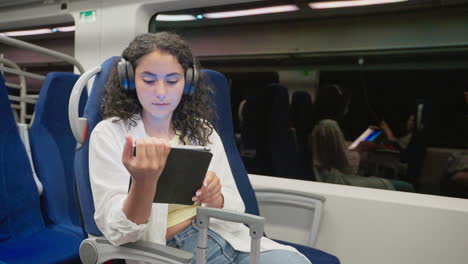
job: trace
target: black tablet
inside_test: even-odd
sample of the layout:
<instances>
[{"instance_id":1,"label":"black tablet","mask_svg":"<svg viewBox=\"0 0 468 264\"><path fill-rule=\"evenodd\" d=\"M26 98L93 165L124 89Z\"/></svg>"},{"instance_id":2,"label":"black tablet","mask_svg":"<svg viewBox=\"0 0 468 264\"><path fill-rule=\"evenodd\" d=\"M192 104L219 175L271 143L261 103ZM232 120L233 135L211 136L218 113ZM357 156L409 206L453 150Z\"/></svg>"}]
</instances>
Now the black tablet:
<instances>
[{"instance_id":1,"label":"black tablet","mask_svg":"<svg viewBox=\"0 0 468 264\"><path fill-rule=\"evenodd\" d=\"M182 204L189 205L193 205L192 197L195 196L196 191L201 188L209 166L213 154L207 148L198 146L176 146L171 148L165 167L160 177L158 182L156 194L153 201L155 203Z\"/></svg>"}]
</instances>

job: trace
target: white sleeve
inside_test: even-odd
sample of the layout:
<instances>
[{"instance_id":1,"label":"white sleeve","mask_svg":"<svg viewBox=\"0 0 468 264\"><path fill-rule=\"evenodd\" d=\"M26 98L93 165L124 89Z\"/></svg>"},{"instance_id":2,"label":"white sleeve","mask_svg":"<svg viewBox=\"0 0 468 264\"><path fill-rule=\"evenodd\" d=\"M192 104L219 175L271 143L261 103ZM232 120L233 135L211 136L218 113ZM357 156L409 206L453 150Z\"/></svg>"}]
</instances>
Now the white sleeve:
<instances>
[{"instance_id":1,"label":"white sleeve","mask_svg":"<svg viewBox=\"0 0 468 264\"><path fill-rule=\"evenodd\" d=\"M224 204L223 209L225 209L243 213L245 210L245 206L236 185L221 139L217 133L214 130L210 139L212 140L212 149L213 157L208 170L214 171L219 178L222 186L221 191L223 195L224 199ZM239 224L213 219L212 222L223 222L223 226L229 231L233 232L239 229Z\"/></svg>"},{"instance_id":2,"label":"white sleeve","mask_svg":"<svg viewBox=\"0 0 468 264\"><path fill-rule=\"evenodd\" d=\"M123 131L119 131L118 125L114 123L110 124L109 123L103 124L99 123L93 131L90 139L89 152L89 164L90 180L93 196L95 208L94 218L99 229L110 242L115 245L120 245L130 242L134 242L142 238L148 228L148 224L137 224L129 220L123 211L123 204L127 197L129 185L130 175L121 160L125 136ZM150 216L149 223L152 216Z\"/></svg>"}]
</instances>

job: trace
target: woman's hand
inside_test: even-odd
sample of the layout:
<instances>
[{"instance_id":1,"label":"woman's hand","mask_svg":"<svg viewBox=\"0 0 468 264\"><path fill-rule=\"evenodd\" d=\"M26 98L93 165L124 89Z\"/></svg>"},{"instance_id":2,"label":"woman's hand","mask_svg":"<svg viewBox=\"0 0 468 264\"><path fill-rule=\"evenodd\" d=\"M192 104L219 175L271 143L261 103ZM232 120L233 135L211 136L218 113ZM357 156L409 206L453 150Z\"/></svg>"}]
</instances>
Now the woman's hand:
<instances>
[{"instance_id":1,"label":"woman's hand","mask_svg":"<svg viewBox=\"0 0 468 264\"><path fill-rule=\"evenodd\" d=\"M391 141L396 141L396 137L394 136L393 132L390 127L385 120L382 120L380 123L380 127L383 131L387 139Z\"/></svg>"},{"instance_id":2,"label":"woman's hand","mask_svg":"<svg viewBox=\"0 0 468 264\"><path fill-rule=\"evenodd\" d=\"M133 155L133 141L131 136L127 136L122 156L122 162L129 172L132 178L132 181L139 182L157 182L165 166L168 155L170 151L170 147L166 141L160 139L154 138L136 139L136 156Z\"/></svg>"},{"instance_id":3,"label":"woman's hand","mask_svg":"<svg viewBox=\"0 0 468 264\"><path fill-rule=\"evenodd\" d=\"M203 187L196 191L196 195L192 199L193 201L206 204L207 207L216 208L222 208L224 205L224 198L221 192L221 186L220 179L216 175L216 173L212 171L208 171L204 180Z\"/></svg>"},{"instance_id":4,"label":"woman's hand","mask_svg":"<svg viewBox=\"0 0 468 264\"><path fill-rule=\"evenodd\" d=\"M166 162L170 149L169 145L165 141L154 138L148 138L141 140L136 140L136 156L133 156L133 140L131 136L127 136L122 155L122 162L129 172L132 178L132 183L127 198L124 203L123 210L127 218L137 224L143 224L147 222L151 214L152 205L155 194L158 181Z\"/></svg>"}]
</instances>

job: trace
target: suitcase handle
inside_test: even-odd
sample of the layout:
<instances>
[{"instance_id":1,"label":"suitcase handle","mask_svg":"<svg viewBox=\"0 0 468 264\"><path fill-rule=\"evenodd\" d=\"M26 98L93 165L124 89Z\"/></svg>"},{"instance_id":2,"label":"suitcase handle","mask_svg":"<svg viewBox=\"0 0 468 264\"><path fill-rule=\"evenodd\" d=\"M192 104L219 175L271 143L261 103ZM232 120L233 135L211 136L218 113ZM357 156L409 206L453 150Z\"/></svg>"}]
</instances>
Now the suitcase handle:
<instances>
[{"instance_id":1,"label":"suitcase handle","mask_svg":"<svg viewBox=\"0 0 468 264\"><path fill-rule=\"evenodd\" d=\"M250 264L258 264L260 259L260 242L264 232L265 218L259 216L222 209L199 207L197 207L197 212L196 225L199 229L198 240L198 244L196 252L196 264L205 264L206 262L207 239L209 223L210 223L210 218L214 218L227 221L247 224L250 230L251 241Z\"/></svg>"}]
</instances>

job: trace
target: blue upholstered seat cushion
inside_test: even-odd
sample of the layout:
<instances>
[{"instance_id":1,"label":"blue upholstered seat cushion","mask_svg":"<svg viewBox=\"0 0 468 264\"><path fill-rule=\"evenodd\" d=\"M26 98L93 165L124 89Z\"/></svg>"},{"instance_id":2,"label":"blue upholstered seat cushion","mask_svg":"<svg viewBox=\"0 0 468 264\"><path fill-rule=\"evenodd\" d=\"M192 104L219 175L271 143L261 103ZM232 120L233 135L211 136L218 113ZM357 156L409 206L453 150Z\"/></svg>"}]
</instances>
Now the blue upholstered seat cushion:
<instances>
[{"instance_id":1,"label":"blue upholstered seat cushion","mask_svg":"<svg viewBox=\"0 0 468 264\"><path fill-rule=\"evenodd\" d=\"M78 236L65 231L61 226L55 226L51 228L45 228L37 232L30 234L27 236L14 238L4 243L0 243L0 263L2 261L9 264L32 263L38 264L45 263L80 263L78 256L78 250L82 239Z\"/></svg>"},{"instance_id":2,"label":"blue upholstered seat cushion","mask_svg":"<svg viewBox=\"0 0 468 264\"><path fill-rule=\"evenodd\" d=\"M310 260L311 260L313 264L340 264L340 263L339 259L335 256L314 248L307 247L302 245L292 243L279 240L274 240L282 244L293 246L295 248Z\"/></svg>"},{"instance_id":3,"label":"blue upholstered seat cushion","mask_svg":"<svg viewBox=\"0 0 468 264\"><path fill-rule=\"evenodd\" d=\"M38 231L44 227L44 223L41 215L38 190L34 181L30 165L25 148L21 140L13 115L8 98L8 93L4 83L3 77L0 73L0 247L2 247L2 241L6 240L19 236L27 236Z\"/></svg>"},{"instance_id":4,"label":"blue upholstered seat cushion","mask_svg":"<svg viewBox=\"0 0 468 264\"><path fill-rule=\"evenodd\" d=\"M0 202L0 262L10 263L72 263L79 260L79 246L81 238L61 226L45 227L40 208L39 195L33 176L26 150L20 138L13 115L3 78L0 73Z\"/></svg>"}]
</instances>

